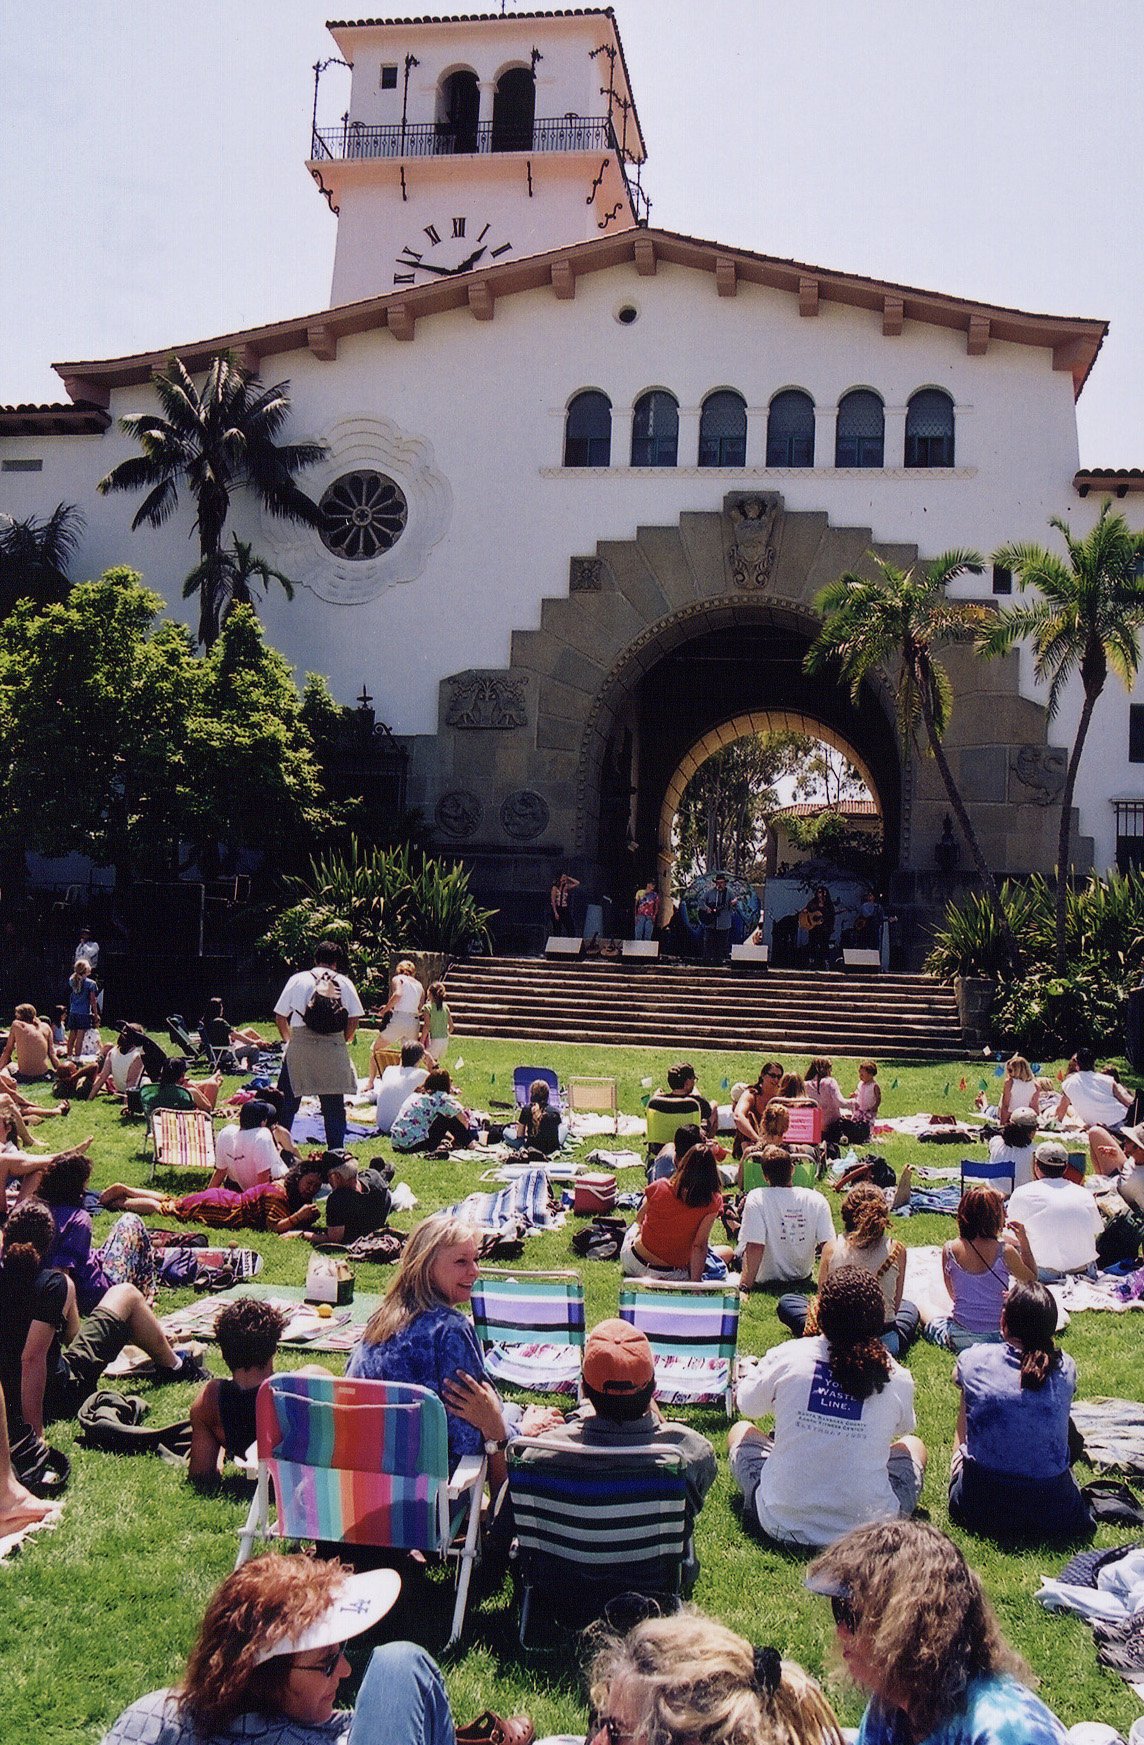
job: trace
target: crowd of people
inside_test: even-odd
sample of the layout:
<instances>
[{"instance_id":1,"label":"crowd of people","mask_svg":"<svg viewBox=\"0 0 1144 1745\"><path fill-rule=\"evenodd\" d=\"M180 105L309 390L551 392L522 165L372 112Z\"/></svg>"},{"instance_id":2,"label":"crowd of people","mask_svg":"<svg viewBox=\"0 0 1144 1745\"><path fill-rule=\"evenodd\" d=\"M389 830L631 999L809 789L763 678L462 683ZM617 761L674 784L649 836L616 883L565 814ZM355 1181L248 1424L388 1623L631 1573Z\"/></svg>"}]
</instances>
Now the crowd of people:
<instances>
[{"instance_id":1,"label":"crowd of people","mask_svg":"<svg viewBox=\"0 0 1144 1745\"><path fill-rule=\"evenodd\" d=\"M1093 1522L1073 1473L1076 1364L1057 1344L1054 1281L1094 1273L1101 1213L1060 1142L1034 1142L1048 1099L1019 1055L1006 1066L990 1161L1013 1165L1009 1198L989 1184L966 1187L941 1256L949 1313L909 1300L906 1246L892 1234L892 1192L866 1178L835 1198L820 1182L828 1158L871 1141L882 1103L877 1062L863 1061L848 1095L823 1055L797 1072L772 1059L732 1094L728 1121L700 1090L692 1063L674 1065L646 1105L672 1135L649 1148L648 1181L618 1254L624 1278L773 1290L784 1338L741 1370L725 1465L748 1533L815 1553L805 1584L831 1601L841 1660L868 1697L860 1745L1060 1745L1064 1730L1034 1695L960 1551L917 1516L928 1474L908 1354L917 1335L948 1352L958 1420L947 1484L950 1520L967 1532L1008 1539L1083 1541ZM0 1531L40 1518L51 1422L71 1419L126 1343L143 1350L159 1383L194 1381L188 1477L206 1488L254 1442L256 1395L277 1364L283 1316L257 1297L227 1303L214 1330L225 1377L170 1343L153 1309L157 1265L146 1219L346 1245L389 1224L394 1166L377 1157L365 1168L346 1147L346 1100L360 1091L349 1045L366 1012L332 942L284 986L274 1016L285 1050L276 1086L262 1081L217 1134L215 1172L204 1189L177 1194L115 1182L97 1200L117 1221L95 1245L89 1141L50 1153L36 1144L18 1102L0 1089L0 1327ZM397 1600L401 1578L387 1569L353 1573L335 1560L263 1555L233 1573L212 1597L181 1683L131 1704L104 1744L210 1745L257 1734L280 1745L466 1740L454 1727L439 1669L422 1649L400 1641L372 1650L353 1711L336 1708L348 1641L378 1625ZM443 1402L451 1459L485 1456L490 1503L502 1492L517 1439L555 1458L580 1449L670 1449L686 1472L685 1596L700 1579L693 1529L719 1474L715 1446L697 1430L662 1413L648 1338L611 1317L589 1329L576 1408L523 1407L500 1396L467 1310L479 1272L480 1232L454 1213L432 1213L407 1234L390 1284L348 1359L348 1376L425 1386ZM588 1738L614 1745L822 1745L842 1738L822 1688L800 1667L688 1606L600 1633L587 1675L593 1716ZM442 983L423 987L410 960L396 966L366 1080L392 1152L442 1159L486 1136L487 1117L465 1106L444 1064L452 1025ZM87 1093L214 1113L222 1074L191 1082L186 1058L165 1056L136 1023L85 1058L100 1007L90 961L77 958L63 1023L67 1056L92 1068ZM1144 1130L1131 1122L1132 1096L1079 1051L1053 1110L1082 1116L1094 1172L1115 1182L1131 1205L1144 1178ZM15 1086L46 1084L67 1068L51 1021L17 1007L0 1065ZM539 1079L498 1137L530 1157L549 1158L567 1137L547 1084ZM233 1029L215 1000L204 1011L203 1042L248 1072L259 1064L259 1032ZM319 1100L326 1149L306 1156L292 1133L305 1096ZM508 1719L502 1745L527 1745L528 1732Z\"/></svg>"}]
</instances>

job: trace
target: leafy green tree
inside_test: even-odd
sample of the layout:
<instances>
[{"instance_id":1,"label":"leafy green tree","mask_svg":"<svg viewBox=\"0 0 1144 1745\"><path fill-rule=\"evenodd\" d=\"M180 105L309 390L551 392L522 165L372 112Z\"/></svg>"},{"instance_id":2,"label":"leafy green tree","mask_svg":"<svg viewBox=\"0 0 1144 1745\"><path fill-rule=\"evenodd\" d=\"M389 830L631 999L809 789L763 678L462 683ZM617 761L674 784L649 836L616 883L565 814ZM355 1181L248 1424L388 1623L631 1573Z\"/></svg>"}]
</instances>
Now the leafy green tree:
<instances>
[{"instance_id":1,"label":"leafy green tree","mask_svg":"<svg viewBox=\"0 0 1144 1745\"><path fill-rule=\"evenodd\" d=\"M1106 499L1094 528L1084 539L1076 539L1064 521L1054 516L1050 523L1063 537L1068 559L1033 543L1012 543L997 552L994 561L1015 573L1020 587L1035 589L1040 598L1003 609L978 637L979 648L988 655L1006 654L1018 641L1031 640L1036 678L1049 686L1047 704L1050 719L1057 713L1067 683L1076 676L1080 678L1083 700L1063 783L1058 843L1054 965L1060 975L1067 967L1066 919L1068 906L1071 818L1076 779L1093 714L1111 669L1131 691L1140 666L1139 635L1144 622L1144 534L1134 533Z\"/></svg>"},{"instance_id":2,"label":"leafy green tree","mask_svg":"<svg viewBox=\"0 0 1144 1745\"><path fill-rule=\"evenodd\" d=\"M60 502L48 516L41 518L32 516L22 520L0 515L0 619L7 617L21 599L42 607L64 599L71 584L68 572L85 519L77 507Z\"/></svg>"},{"instance_id":3,"label":"leafy green tree","mask_svg":"<svg viewBox=\"0 0 1144 1745\"><path fill-rule=\"evenodd\" d=\"M211 360L201 392L180 359L172 357L164 370L153 372L152 382L161 412L130 415L120 420L120 429L138 442L142 452L119 463L97 485L100 493L147 492L132 521L132 527L163 525L177 509L179 487L184 484L194 502L201 560L197 570L200 605L198 640L209 647L217 637L222 616L230 602L234 559L223 552L224 531L234 493L248 488L272 515L314 526L320 510L296 482L296 476L327 457L326 444L315 442L281 443L277 440L290 415L289 382L268 386L238 365L232 354L223 351Z\"/></svg>"},{"instance_id":4,"label":"leafy green tree","mask_svg":"<svg viewBox=\"0 0 1144 1745\"><path fill-rule=\"evenodd\" d=\"M233 550L220 552L217 559L204 558L190 573L183 586L183 597L189 599L206 587L215 586L217 590L220 622L224 622L229 612L238 604L255 608L254 592L257 588L264 597L272 581L279 582L289 600L294 599L294 585L288 577L255 553L251 544L241 541L236 534L232 541Z\"/></svg>"},{"instance_id":5,"label":"leafy green tree","mask_svg":"<svg viewBox=\"0 0 1144 1745\"><path fill-rule=\"evenodd\" d=\"M749 734L713 753L693 775L681 798L674 831L676 850L676 882L681 889L702 871L722 868L743 877L762 876L761 862L769 813L779 803L774 783L786 768L786 753L772 750L763 736Z\"/></svg>"},{"instance_id":6,"label":"leafy green tree","mask_svg":"<svg viewBox=\"0 0 1144 1745\"><path fill-rule=\"evenodd\" d=\"M834 667L857 704L863 683L884 668L891 674L896 690L896 724L903 751L916 743L920 726L994 913L1013 969L1020 969L1021 955L1003 909L996 879L986 860L941 743L953 709L953 687L938 655L942 647L978 641L991 619L987 607L947 598L948 583L965 572L980 574L985 564L974 551L949 550L930 562L903 570L874 556L878 574L872 579L849 571L822 590L815 605L826 621L803 664L812 675Z\"/></svg>"}]
</instances>

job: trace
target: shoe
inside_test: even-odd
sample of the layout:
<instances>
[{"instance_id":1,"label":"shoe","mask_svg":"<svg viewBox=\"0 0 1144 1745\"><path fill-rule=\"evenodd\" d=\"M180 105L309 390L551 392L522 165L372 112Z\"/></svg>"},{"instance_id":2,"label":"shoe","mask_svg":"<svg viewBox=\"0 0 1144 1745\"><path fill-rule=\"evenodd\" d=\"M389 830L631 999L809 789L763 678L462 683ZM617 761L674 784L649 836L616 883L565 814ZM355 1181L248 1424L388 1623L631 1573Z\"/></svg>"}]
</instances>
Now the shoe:
<instances>
[{"instance_id":1,"label":"shoe","mask_svg":"<svg viewBox=\"0 0 1144 1745\"><path fill-rule=\"evenodd\" d=\"M156 1367L153 1380L162 1384L204 1381L210 1379L210 1373L197 1350L177 1348L179 1359L179 1366L172 1370L163 1369Z\"/></svg>"},{"instance_id":2,"label":"shoe","mask_svg":"<svg viewBox=\"0 0 1144 1745\"><path fill-rule=\"evenodd\" d=\"M438 1161L448 1161L452 1155L452 1145L443 1142L442 1144L427 1154L429 1160Z\"/></svg>"},{"instance_id":3,"label":"shoe","mask_svg":"<svg viewBox=\"0 0 1144 1745\"><path fill-rule=\"evenodd\" d=\"M457 1745L531 1745L535 1738L535 1727L530 1718L521 1715L503 1718L491 1711L484 1711L468 1727L456 1729Z\"/></svg>"}]
</instances>

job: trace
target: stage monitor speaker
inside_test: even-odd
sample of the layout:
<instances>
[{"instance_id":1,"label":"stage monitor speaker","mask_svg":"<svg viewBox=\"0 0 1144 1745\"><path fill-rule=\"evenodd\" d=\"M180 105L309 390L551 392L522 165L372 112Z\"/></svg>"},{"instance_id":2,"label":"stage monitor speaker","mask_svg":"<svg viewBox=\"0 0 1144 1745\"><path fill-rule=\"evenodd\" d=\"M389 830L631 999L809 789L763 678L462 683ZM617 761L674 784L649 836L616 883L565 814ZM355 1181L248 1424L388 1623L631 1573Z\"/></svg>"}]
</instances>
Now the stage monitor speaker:
<instances>
[{"instance_id":1,"label":"stage monitor speaker","mask_svg":"<svg viewBox=\"0 0 1144 1745\"><path fill-rule=\"evenodd\" d=\"M730 957L733 963L750 964L758 966L767 966L769 959L769 948L764 945L756 945L748 943L738 943L732 945Z\"/></svg>"},{"instance_id":2,"label":"stage monitor speaker","mask_svg":"<svg viewBox=\"0 0 1144 1745\"><path fill-rule=\"evenodd\" d=\"M881 957L878 950L871 948L858 948L851 947L843 949L844 966L848 969L866 969L881 970Z\"/></svg>"},{"instance_id":3,"label":"stage monitor speaker","mask_svg":"<svg viewBox=\"0 0 1144 1745\"><path fill-rule=\"evenodd\" d=\"M624 958L656 959L659 955L660 949L659 941L654 940L623 940L622 945L622 954Z\"/></svg>"},{"instance_id":4,"label":"stage monitor speaker","mask_svg":"<svg viewBox=\"0 0 1144 1745\"><path fill-rule=\"evenodd\" d=\"M582 951L583 945L583 937L571 937L560 935L553 935L548 937L545 948L545 955L551 957L578 957Z\"/></svg>"}]
</instances>

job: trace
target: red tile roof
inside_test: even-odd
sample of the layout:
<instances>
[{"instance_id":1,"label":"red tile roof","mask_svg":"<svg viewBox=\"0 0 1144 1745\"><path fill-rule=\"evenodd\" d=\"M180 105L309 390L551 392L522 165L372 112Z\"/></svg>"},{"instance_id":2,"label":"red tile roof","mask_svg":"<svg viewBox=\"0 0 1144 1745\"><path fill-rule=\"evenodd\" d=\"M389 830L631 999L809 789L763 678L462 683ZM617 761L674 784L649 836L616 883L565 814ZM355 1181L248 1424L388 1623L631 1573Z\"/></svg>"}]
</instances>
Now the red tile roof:
<instances>
[{"instance_id":1,"label":"red tile roof","mask_svg":"<svg viewBox=\"0 0 1144 1745\"><path fill-rule=\"evenodd\" d=\"M845 817L879 817L881 813L878 804L874 800L851 799L836 804L823 802L799 802L781 808L770 815L772 822L793 816L801 818L816 817L827 811L835 810Z\"/></svg>"}]
</instances>

